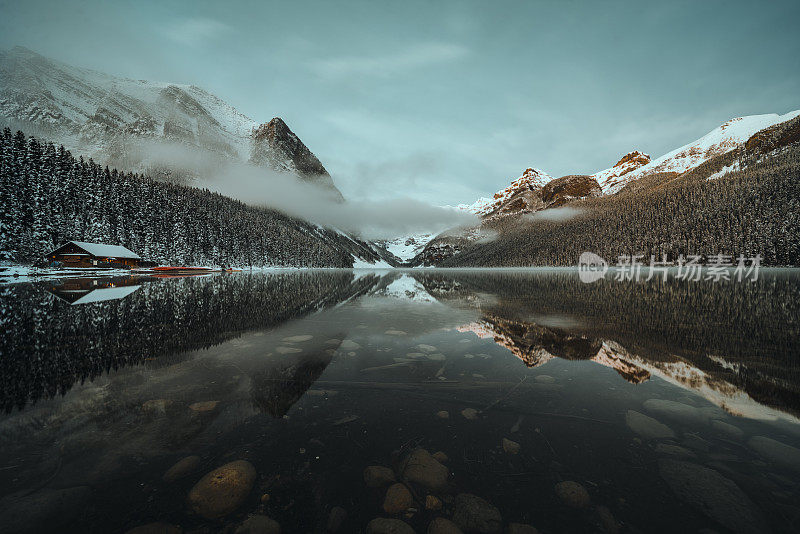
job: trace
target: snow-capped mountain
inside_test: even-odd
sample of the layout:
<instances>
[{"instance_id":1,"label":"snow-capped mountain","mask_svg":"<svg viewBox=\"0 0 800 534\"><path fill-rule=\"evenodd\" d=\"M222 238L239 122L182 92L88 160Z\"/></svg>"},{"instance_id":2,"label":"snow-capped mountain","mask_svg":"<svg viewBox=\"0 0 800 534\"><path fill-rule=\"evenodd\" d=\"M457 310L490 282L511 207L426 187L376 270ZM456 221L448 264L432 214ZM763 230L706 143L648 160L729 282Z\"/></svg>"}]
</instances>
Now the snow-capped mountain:
<instances>
[{"instance_id":1,"label":"snow-capped mountain","mask_svg":"<svg viewBox=\"0 0 800 534\"><path fill-rule=\"evenodd\" d=\"M379 242L378 244L395 256L404 262L409 261L422 251L429 242L437 236L433 233L417 233Z\"/></svg>"},{"instance_id":2,"label":"snow-capped mountain","mask_svg":"<svg viewBox=\"0 0 800 534\"><path fill-rule=\"evenodd\" d=\"M162 147L186 147L200 150L203 154L236 159L295 173L300 178L326 187L341 197L328 173L319 161L279 117L261 125L211 93L192 85L129 79L57 62L20 46L7 51L0 51L0 116L5 124L62 144L76 154L87 155L98 161L129 171L152 171L154 167L181 175L180 164L171 152L172 157L154 161L153 142Z\"/></svg>"},{"instance_id":3,"label":"snow-capped mountain","mask_svg":"<svg viewBox=\"0 0 800 534\"><path fill-rule=\"evenodd\" d=\"M638 150L631 151L620 158L618 162L610 168L599 171L589 176L597 181L603 194L615 194L629 183L648 175L667 172L681 174L698 166L711 158L728 152L744 144L748 139L761 130L790 120L800 115L800 109L783 115L771 114L747 116L731 119L699 139L672 151L654 160L647 154ZM520 177L511 182L509 186L497 192L490 198L486 197L480 198L471 204L460 204L458 208L478 215L485 218L507 213L517 213L521 211L534 211L550 206L544 205L536 206L536 202L525 201L524 193L539 190L552 181L553 177L541 170L529 167ZM518 205L512 206L515 200Z\"/></svg>"},{"instance_id":4,"label":"snow-capped mountain","mask_svg":"<svg viewBox=\"0 0 800 534\"><path fill-rule=\"evenodd\" d=\"M681 174L698 166L711 158L728 152L745 143L751 136L764 129L792 119L800 114L800 109L783 115L769 114L748 116L731 119L695 141L674 150L650 162L649 156L638 151L632 152L625 156L613 167L594 174L604 194L612 194L618 192L627 184L644 176L667 172Z\"/></svg>"},{"instance_id":5,"label":"snow-capped mountain","mask_svg":"<svg viewBox=\"0 0 800 534\"><path fill-rule=\"evenodd\" d=\"M603 191L607 192L622 184L628 183L630 173L650 163L651 159L649 155L637 150L625 155L611 168L596 173L591 177L595 178Z\"/></svg>"},{"instance_id":6,"label":"snow-capped mountain","mask_svg":"<svg viewBox=\"0 0 800 534\"><path fill-rule=\"evenodd\" d=\"M509 186L496 192L492 198L482 197L470 205L464 204L459 205L457 208L474 213L480 216L486 216L496 211L514 197L518 197L532 191L536 191L540 189L549 182L553 180L553 177L541 170L534 168L527 168L521 176L511 182Z\"/></svg>"}]
</instances>

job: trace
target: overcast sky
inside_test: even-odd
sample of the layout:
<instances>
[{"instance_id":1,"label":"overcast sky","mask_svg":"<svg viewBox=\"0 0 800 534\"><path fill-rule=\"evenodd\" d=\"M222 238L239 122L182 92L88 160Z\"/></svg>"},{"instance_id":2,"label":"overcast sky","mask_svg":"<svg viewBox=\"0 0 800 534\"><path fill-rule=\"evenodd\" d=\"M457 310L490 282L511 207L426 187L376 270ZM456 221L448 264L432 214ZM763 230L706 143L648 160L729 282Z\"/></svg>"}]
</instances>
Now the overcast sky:
<instances>
[{"instance_id":1,"label":"overcast sky","mask_svg":"<svg viewBox=\"0 0 800 534\"><path fill-rule=\"evenodd\" d=\"M439 204L468 202L501 188L531 165L556 176L593 172L613 165L621 155L636 148L657 156L697 138L733 116L786 112L800 108L800 1L779 2L588 2L566 1L538 2L396 1L186 2L80 2L0 1L0 47L20 45L65 62L128 77L196 84L214 93L260 123L280 115L322 161L346 197L356 199L409 196Z\"/></svg>"}]
</instances>

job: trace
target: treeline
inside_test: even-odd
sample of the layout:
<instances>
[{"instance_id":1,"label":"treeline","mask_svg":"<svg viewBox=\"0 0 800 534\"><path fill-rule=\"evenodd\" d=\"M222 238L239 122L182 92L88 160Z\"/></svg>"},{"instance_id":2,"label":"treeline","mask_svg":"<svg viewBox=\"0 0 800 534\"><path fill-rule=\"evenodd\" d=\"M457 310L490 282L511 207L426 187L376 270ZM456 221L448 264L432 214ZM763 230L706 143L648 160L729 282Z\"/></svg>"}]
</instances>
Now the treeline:
<instances>
[{"instance_id":1,"label":"treeline","mask_svg":"<svg viewBox=\"0 0 800 534\"><path fill-rule=\"evenodd\" d=\"M585 251L594 252L614 264L620 256L643 255L646 264L651 256L675 261L679 256L725 254L749 257L761 255L763 265L784 266L800 266L800 146L793 144L760 161L751 162L743 169L712 179L694 172L680 177L661 175L651 176L613 196L569 203L578 212L573 218L565 221L545 221L522 217L508 218L493 226L500 234L492 241L466 245L461 252L443 260L437 265L451 267L476 266L507 266L576 265L580 254ZM733 153L711 161L703 168L710 170L737 163L746 155Z\"/></svg>"},{"instance_id":2,"label":"treeline","mask_svg":"<svg viewBox=\"0 0 800 534\"><path fill-rule=\"evenodd\" d=\"M657 365L660 361L674 361L676 356L688 360L692 365L745 391L758 402L800 414L800 361L797 357L800 346L800 274L784 271L763 271L756 282L682 281L673 276L664 281L658 276L648 283L615 282L611 277L589 284L582 282L576 271L505 271L501 272L421 270L414 275L431 295L446 302L459 302L466 306L478 306L484 319L501 318L511 324L535 326L535 318L552 319L570 317L574 323L564 327L551 325L549 329L561 335L547 338L551 342L571 335L618 342L636 355ZM536 338L523 328L504 333L508 339L529 343ZM730 364L724 367L714 361L716 356ZM477 295L489 295L482 303Z\"/></svg>"},{"instance_id":3,"label":"treeline","mask_svg":"<svg viewBox=\"0 0 800 534\"><path fill-rule=\"evenodd\" d=\"M6 127L0 136L0 260L32 263L63 242L73 240L123 245L146 259L160 263L246 266L352 267L352 253L373 261L379 258L366 244L270 209L254 207L207 190L158 181L146 176L102 167L91 159L75 158L61 146L41 142L20 132L14 134Z\"/></svg>"},{"instance_id":4,"label":"treeline","mask_svg":"<svg viewBox=\"0 0 800 534\"><path fill-rule=\"evenodd\" d=\"M174 280L158 280L148 277L133 277L143 287L124 299L88 305L71 306L48 294L41 284L9 284L0 291L0 323L4 332L0 338L0 412L21 408L29 402L65 394L76 383L91 379L109 371L146 362L151 365L174 362L183 353L216 345L251 330L269 328L361 295L373 287L378 279L374 276L354 277L353 272L333 270L275 274L243 273L206 277L191 277Z\"/></svg>"}]
</instances>

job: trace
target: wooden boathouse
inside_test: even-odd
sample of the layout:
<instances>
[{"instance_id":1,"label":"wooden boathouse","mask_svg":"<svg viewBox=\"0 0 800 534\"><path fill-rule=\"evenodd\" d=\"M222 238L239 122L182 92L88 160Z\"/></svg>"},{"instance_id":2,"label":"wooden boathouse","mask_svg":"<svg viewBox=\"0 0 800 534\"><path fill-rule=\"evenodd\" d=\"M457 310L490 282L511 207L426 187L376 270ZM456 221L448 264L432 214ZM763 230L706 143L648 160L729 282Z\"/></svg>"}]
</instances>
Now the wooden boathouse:
<instances>
[{"instance_id":1,"label":"wooden boathouse","mask_svg":"<svg viewBox=\"0 0 800 534\"><path fill-rule=\"evenodd\" d=\"M45 255L48 262L60 262L64 267L81 268L128 268L141 266L142 258L137 254L122 246L74 241L69 241Z\"/></svg>"}]
</instances>

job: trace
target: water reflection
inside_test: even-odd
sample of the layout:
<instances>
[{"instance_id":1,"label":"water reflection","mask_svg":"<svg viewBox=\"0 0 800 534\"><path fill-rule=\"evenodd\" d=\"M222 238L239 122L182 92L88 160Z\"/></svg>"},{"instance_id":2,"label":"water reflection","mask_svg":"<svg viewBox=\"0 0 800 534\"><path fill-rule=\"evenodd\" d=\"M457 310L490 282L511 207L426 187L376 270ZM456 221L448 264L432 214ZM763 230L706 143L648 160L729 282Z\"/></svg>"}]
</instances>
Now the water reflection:
<instances>
[{"instance_id":1,"label":"water reflection","mask_svg":"<svg viewBox=\"0 0 800 534\"><path fill-rule=\"evenodd\" d=\"M284 532L323 532L338 513L339 532L359 532L376 517L399 519L420 533L437 517L458 522L463 529L492 532L520 522L547 532L688 530L789 531L800 516L800 445L798 360L800 281L795 273L766 272L757 283L720 285L653 281L647 284L580 283L574 272L407 271L401 272L304 271L263 274L240 273L185 279L122 278L79 281L72 287L49 283L3 286L0 305L3 401L7 414L0 419L0 495L5 531L120 532L154 521L206 532L235 531L254 513L280 521ZM232 460L247 460L258 474L234 510L214 519L187 496L204 474ZM383 474L404 482L411 505L387 504L387 487L372 482ZM96 290L138 287L123 298L71 306ZM374 468L365 485L364 469Z\"/></svg>"}]
</instances>

